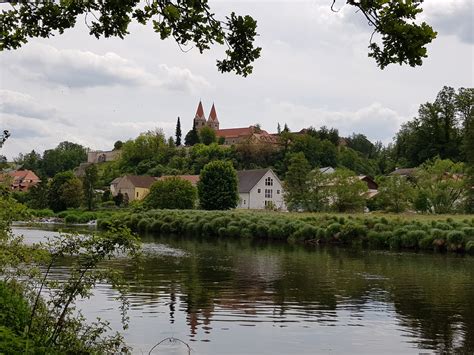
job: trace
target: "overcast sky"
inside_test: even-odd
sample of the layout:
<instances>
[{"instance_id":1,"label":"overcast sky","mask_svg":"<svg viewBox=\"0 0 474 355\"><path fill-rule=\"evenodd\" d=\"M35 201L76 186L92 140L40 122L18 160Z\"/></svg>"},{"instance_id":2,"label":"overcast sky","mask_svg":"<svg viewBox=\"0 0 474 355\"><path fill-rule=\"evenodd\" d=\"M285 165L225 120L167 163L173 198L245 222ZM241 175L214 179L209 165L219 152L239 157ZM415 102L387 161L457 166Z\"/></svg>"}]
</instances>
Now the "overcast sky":
<instances>
[{"instance_id":1,"label":"overcast sky","mask_svg":"<svg viewBox=\"0 0 474 355\"><path fill-rule=\"evenodd\" d=\"M341 134L363 133L371 139L389 143L401 124L414 116L420 104L432 100L444 85L455 87L474 87L474 37L473 0L425 0L423 18L438 31L438 38L428 47L429 55L421 68L393 65L383 70L378 69L374 60L367 57L367 47L371 31L361 15L348 5L335 14L330 9L331 0L241 1L211 1L212 9L221 17L233 11L239 14L251 14L258 22L258 45L263 48L261 57L255 64L253 74L246 78L218 72L214 61L223 58L223 48L216 48L202 55L195 48L184 54L172 39L162 42L150 26L130 25L130 35L123 39L96 39L88 34L88 28L79 20L77 27L51 39L33 39L19 50L0 52L0 129L9 129L12 135L1 152L10 159L34 149L40 152L66 140L82 144L93 149L109 150L116 140L128 140L149 129L162 128L167 135L174 135L176 120L180 115L184 134L190 129L198 102L201 98L207 115L215 102L221 128L244 127L257 123L270 132L275 132L278 123L287 123L292 132L310 126L319 127L323 125L338 128Z\"/></svg>"}]
</instances>

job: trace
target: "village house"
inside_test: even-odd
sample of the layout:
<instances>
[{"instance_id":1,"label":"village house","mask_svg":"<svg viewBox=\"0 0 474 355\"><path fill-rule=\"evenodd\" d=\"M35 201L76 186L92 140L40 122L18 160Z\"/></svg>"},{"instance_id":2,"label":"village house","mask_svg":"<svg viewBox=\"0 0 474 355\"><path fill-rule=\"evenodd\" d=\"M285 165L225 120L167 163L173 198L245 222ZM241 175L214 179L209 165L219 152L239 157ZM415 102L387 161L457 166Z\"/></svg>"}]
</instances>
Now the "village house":
<instances>
[{"instance_id":1,"label":"village house","mask_svg":"<svg viewBox=\"0 0 474 355\"><path fill-rule=\"evenodd\" d=\"M239 203L237 208L246 209L256 209L275 208L281 210L286 210L286 205L284 201L282 183L275 173L270 169L257 169L253 170L245 170L237 172L239 183L238 189L239 193Z\"/></svg>"},{"instance_id":2,"label":"village house","mask_svg":"<svg viewBox=\"0 0 474 355\"><path fill-rule=\"evenodd\" d=\"M29 170L14 170L16 171L11 171L7 173L0 177L0 181L8 181L12 190L25 192L29 190L29 189L37 184L41 181L37 175L33 171Z\"/></svg>"},{"instance_id":3,"label":"village house","mask_svg":"<svg viewBox=\"0 0 474 355\"><path fill-rule=\"evenodd\" d=\"M157 178L149 176L126 175L122 177L113 180L110 186L110 191L114 197L120 193L124 196L124 200L130 202L136 200L143 200L147 196L150 191L150 187L157 179Z\"/></svg>"},{"instance_id":4,"label":"village house","mask_svg":"<svg viewBox=\"0 0 474 355\"><path fill-rule=\"evenodd\" d=\"M271 169L256 169L254 170L249 170L237 171L239 199L237 208L242 209L258 209L273 208L282 210L286 210L286 207L283 196L283 189L281 181ZM191 182L195 187L199 180L199 175L177 175L175 176ZM172 177L170 176L161 176L160 180Z\"/></svg>"}]
</instances>

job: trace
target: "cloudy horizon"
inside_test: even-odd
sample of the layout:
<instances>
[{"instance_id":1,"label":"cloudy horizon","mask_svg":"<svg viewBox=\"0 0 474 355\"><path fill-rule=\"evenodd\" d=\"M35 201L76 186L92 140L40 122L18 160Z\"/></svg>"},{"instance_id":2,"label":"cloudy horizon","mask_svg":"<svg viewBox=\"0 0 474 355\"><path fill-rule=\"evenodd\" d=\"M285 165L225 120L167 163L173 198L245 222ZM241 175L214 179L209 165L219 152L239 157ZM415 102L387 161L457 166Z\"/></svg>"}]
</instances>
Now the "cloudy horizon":
<instances>
[{"instance_id":1,"label":"cloudy horizon","mask_svg":"<svg viewBox=\"0 0 474 355\"><path fill-rule=\"evenodd\" d=\"M428 56L421 67L392 65L381 71L373 59L367 56L371 30L353 8L345 6L336 14L330 10L331 0L294 1L211 1L211 7L221 18L232 12L252 15L258 22L257 45L262 47L262 57L255 62L253 74L246 78L218 72L214 62L223 57L223 48L214 48L201 55L195 48L184 54L173 40L162 41L150 26L130 25L130 34L123 40L116 38L98 40L88 34L87 28L80 20L75 28L49 39L33 39L18 50L1 52L0 89L0 128L9 130L12 134L0 152L10 160L19 154L54 148L65 139L98 150L112 149L114 141L134 138L141 132L161 127L168 136L173 136L177 117L181 118L183 135L190 129L198 103L201 99L207 116L214 102L222 128L243 127L258 123L268 132L275 132L278 124L287 123L293 132L309 126L325 126L337 128L342 136L355 132L364 134L373 141L389 142L402 124L416 115L420 104L433 100L444 85L455 87L473 87L474 38L472 2L468 0L426 0L423 17L438 33L438 37L428 47Z\"/></svg>"}]
</instances>

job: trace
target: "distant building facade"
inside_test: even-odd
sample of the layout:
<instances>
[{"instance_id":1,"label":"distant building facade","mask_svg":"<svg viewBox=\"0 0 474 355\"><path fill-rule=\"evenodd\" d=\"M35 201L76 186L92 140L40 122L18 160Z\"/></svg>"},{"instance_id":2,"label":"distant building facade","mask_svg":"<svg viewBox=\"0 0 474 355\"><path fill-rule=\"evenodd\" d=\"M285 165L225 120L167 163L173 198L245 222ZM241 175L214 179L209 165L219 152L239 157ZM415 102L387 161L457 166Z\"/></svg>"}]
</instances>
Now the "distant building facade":
<instances>
[{"instance_id":1,"label":"distant building facade","mask_svg":"<svg viewBox=\"0 0 474 355\"><path fill-rule=\"evenodd\" d=\"M208 119L206 119L202 103L200 100L193 122L193 125L198 131L204 127L210 127L215 131L218 138L223 139L223 144L228 145L247 143L256 144L278 144L278 137L267 132L268 131L263 130L256 126L221 129L215 106L213 103Z\"/></svg>"},{"instance_id":2,"label":"distant building facade","mask_svg":"<svg viewBox=\"0 0 474 355\"><path fill-rule=\"evenodd\" d=\"M147 176L125 175L124 177L117 178L112 181L110 187L110 191L114 197L120 193L124 196L124 200L130 202L136 200L142 200L149 194L151 185L156 181L158 181L156 177Z\"/></svg>"},{"instance_id":3,"label":"distant building facade","mask_svg":"<svg viewBox=\"0 0 474 355\"><path fill-rule=\"evenodd\" d=\"M110 151L89 151L88 154L87 163L95 163L93 164L99 163L117 160L120 156L120 150L114 150Z\"/></svg>"},{"instance_id":4,"label":"distant building facade","mask_svg":"<svg viewBox=\"0 0 474 355\"><path fill-rule=\"evenodd\" d=\"M282 183L274 172L270 169L255 169L253 170L245 170L237 172L239 183L239 199L238 208L243 209L256 209L275 208L281 210L286 210L287 208L284 199L284 192Z\"/></svg>"},{"instance_id":5,"label":"distant building facade","mask_svg":"<svg viewBox=\"0 0 474 355\"><path fill-rule=\"evenodd\" d=\"M284 192L282 183L276 175L271 169L255 169L253 170L247 170L237 171L239 199L237 208L242 209L259 209L272 208L282 210L287 209L284 199ZM199 183L199 175L176 175L174 176L189 181L195 186ZM163 176L158 179L162 180L173 176Z\"/></svg>"},{"instance_id":6,"label":"distant building facade","mask_svg":"<svg viewBox=\"0 0 474 355\"><path fill-rule=\"evenodd\" d=\"M0 181L4 181L9 183L12 190L25 192L29 190L29 189L37 184L41 181L37 175L33 171L29 170L15 170L7 173L1 176L0 177Z\"/></svg>"}]
</instances>

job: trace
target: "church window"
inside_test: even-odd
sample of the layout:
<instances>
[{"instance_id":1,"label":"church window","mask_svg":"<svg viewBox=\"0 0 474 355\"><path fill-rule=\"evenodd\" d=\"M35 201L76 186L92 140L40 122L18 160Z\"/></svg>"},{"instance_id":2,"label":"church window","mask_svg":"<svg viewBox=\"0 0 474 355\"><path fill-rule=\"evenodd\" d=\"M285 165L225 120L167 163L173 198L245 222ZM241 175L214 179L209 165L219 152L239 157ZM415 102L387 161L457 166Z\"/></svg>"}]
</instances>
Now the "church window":
<instances>
[{"instance_id":1,"label":"church window","mask_svg":"<svg viewBox=\"0 0 474 355\"><path fill-rule=\"evenodd\" d=\"M265 198L270 198L274 197L272 195L273 190L271 189L265 189Z\"/></svg>"},{"instance_id":2,"label":"church window","mask_svg":"<svg viewBox=\"0 0 474 355\"><path fill-rule=\"evenodd\" d=\"M261 193L261 189L259 189L258 188L257 193Z\"/></svg>"}]
</instances>

